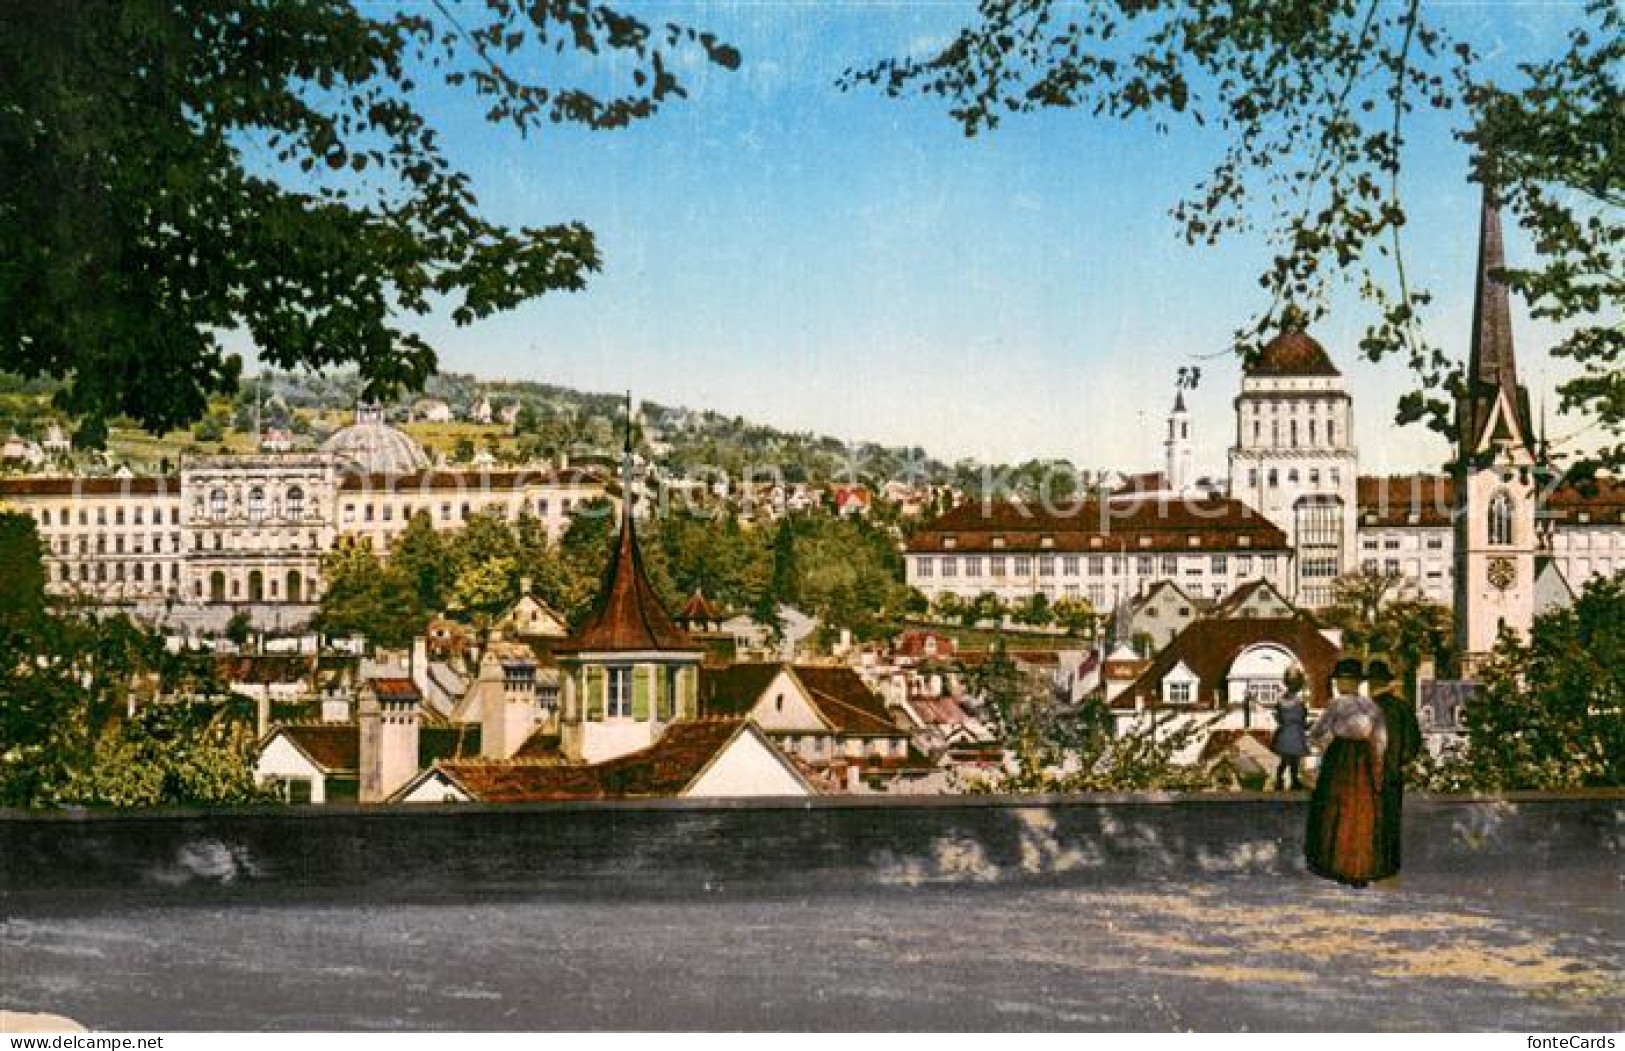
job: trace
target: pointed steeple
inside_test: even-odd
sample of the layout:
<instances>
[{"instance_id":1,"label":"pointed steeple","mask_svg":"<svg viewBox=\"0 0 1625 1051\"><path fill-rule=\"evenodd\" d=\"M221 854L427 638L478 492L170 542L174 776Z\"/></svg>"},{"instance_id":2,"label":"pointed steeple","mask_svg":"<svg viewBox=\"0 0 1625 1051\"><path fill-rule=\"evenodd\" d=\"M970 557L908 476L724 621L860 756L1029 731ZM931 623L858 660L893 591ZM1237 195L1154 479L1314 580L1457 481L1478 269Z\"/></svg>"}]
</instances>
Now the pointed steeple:
<instances>
[{"instance_id":1,"label":"pointed steeple","mask_svg":"<svg viewBox=\"0 0 1625 1051\"><path fill-rule=\"evenodd\" d=\"M1187 411L1183 397L1183 389L1181 388L1176 391L1176 399L1172 411L1175 413L1184 413Z\"/></svg>"},{"instance_id":2,"label":"pointed steeple","mask_svg":"<svg viewBox=\"0 0 1625 1051\"><path fill-rule=\"evenodd\" d=\"M615 551L607 568L594 609L581 628L570 637L563 649L580 652L683 651L700 649L699 645L673 622L646 575L634 528L634 493L632 485L632 399L628 391L623 470L623 502L620 530Z\"/></svg>"},{"instance_id":3,"label":"pointed steeple","mask_svg":"<svg viewBox=\"0 0 1625 1051\"><path fill-rule=\"evenodd\" d=\"M1469 360L1466 377L1466 403L1459 422L1459 438L1466 453L1476 451L1484 437L1484 431L1494 417L1496 404L1504 394L1513 418L1499 422L1496 437L1508 438L1527 444L1531 438L1527 398L1518 382L1510 316L1509 289L1495 274L1506 266L1499 207L1493 190L1487 183L1483 189L1474 309Z\"/></svg>"}]
</instances>

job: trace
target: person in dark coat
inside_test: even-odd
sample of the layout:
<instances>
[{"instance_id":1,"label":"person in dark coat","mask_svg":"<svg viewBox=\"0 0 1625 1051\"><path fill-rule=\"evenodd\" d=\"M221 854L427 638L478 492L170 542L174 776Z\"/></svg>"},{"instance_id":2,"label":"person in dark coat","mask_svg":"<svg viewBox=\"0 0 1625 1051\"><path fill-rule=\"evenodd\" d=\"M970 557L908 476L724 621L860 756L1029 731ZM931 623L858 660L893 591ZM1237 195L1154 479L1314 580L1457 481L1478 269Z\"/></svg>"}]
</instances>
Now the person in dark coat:
<instances>
[{"instance_id":1,"label":"person in dark coat","mask_svg":"<svg viewBox=\"0 0 1625 1051\"><path fill-rule=\"evenodd\" d=\"M1283 791L1290 776L1292 790L1302 789L1301 761L1309 752L1307 735L1308 719L1304 696L1305 678L1302 670L1295 666L1288 669L1282 678L1285 692L1275 711L1277 725L1272 746L1278 760L1274 788Z\"/></svg>"},{"instance_id":2,"label":"person in dark coat","mask_svg":"<svg viewBox=\"0 0 1625 1051\"><path fill-rule=\"evenodd\" d=\"M1380 707L1358 691L1364 668L1359 660L1344 658L1335 667L1333 677L1337 692L1309 732L1310 745L1326 745L1309 808L1304 854L1311 873L1359 888L1380 876L1378 845L1382 835L1380 793L1383 775L1382 762L1387 750L1386 728Z\"/></svg>"},{"instance_id":3,"label":"person in dark coat","mask_svg":"<svg viewBox=\"0 0 1625 1051\"><path fill-rule=\"evenodd\" d=\"M1372 658L1367 667L1367 677L1373 698L1382 712L1387 733L1387 743L1382 765L1381 816L1378 858L1379 879L1398 874L1401 864L1402 822L1404 783L1408 767L1422 751L1422 737L1414 706L1407 701L1387 662L1381 658Z\"/></svg>"}]
</instances>

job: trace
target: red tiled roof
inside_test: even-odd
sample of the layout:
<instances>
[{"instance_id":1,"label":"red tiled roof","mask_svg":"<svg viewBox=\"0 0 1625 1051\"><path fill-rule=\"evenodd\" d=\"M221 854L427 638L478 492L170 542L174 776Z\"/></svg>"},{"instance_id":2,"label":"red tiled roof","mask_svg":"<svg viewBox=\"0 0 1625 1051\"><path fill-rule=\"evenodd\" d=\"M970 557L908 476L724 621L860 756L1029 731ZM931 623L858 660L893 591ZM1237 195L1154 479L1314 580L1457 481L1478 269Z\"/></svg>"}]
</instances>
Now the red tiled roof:
<instances>
[{"instance_id":1,"label":"red tiled roof","mask_svg":"<svg viewBox=\"0 0 1625 1051\"><path fill-rule=\"evenodd\" d=\"M1251 377L1338 376L1341 374L1318 341L1302 331L1286 331L1274 338L1260 351L1255 360L1248 361L1244 367L1244 375Z\"/></svg>"},{"instance_id":2,"label":"red tiled roof","mask_svg":"<svg viewBox=\"0 0 1625 1051\"><path fill-rule=\"evenodd\" d=\"M1547 516L1562 526L1572 526L1586 524L1615 524L1625 521L1625 482L1609 478L1598 478L1591 483L1581 486L1571 485L1555 490L1546 501L1544 510Z\"/></svg>"},{"instance_id":3,"label":"red tiled roof","mask_svg":"<svg viewBox=\"0 0 1625 1051\"><path fill-rule=\"evenodd\" d=\"M684 622L711 622L725 620L727 615L722 608L711 601L704 593L702 589L697 589L686 602L677 619Z\"/></svg>"},{"instance_id":4,"label":"red tiled roof","mask_svg":"<svg viewBox=\"0 0 1625 1051\"><path fill-rule=\"evenodd\" d=\"M1412 525L1444 527L1452 523L1455 496L1453 480L1445 475L1418 474L1395 476L1360 476L1356 484L1356 501L1358 508L1358 524L1394 526Z\"/></svg>"},{"instance_id":5,"label":"red tiled roof","mask_svg":"<svg viewBox=\"0 0 1625 1051\"><path fill-rule=\"evenodd\" d=\"M1288 550L1285 534L1256 511L1237 500L1213 496L1184 499L1129 499L1085 502L1052 509L1008 502L968 501L923 526L908 543L910 553L963 553L1036 552L1136 554L1182 551L1247 551L1278 552Z\"/></svg>"},{"instance_id":6,"label":"red tiled roof","mask_svg":"<svg viewBox=\"0 0 1625 1051\"><path fill-rule=\"evenodd\" d=\"M273 728L266 741L280 732L326 774L356 774L359 770L360 724L351 722L330 724L308 723L287 724ZM442 760L468 755L478 755L481 741L480 727L473 724L439 726L421 726L419 732L418 766L426 767Z\"/></svg>"},{"instance_id":7,"label":"red tiled roof","mask_svg":"<svg viewBox=\"0 0 1625 1051\"><path fill-rule=\"evenodd\" d=\"M644 571L631 514L626 513L623 518L618 542L599 591L597 605L582 626L558 649L576 652L697 651L702 648L690 635L675 625L656 594Z\"/></svg>"},{"instance_id":8,"label":"red tiled roof","mask_svg":"<svg viewBox=\"0 0 1625 1051\"><path fill-rule=\"evenodd\" d=\"M14 476L0 478L0 498L30 496L173 496L178 498L180 494L180 482L178 477L100 477L54 476L46 477Z\"/></svg>"},{"instance_id":9,"label":"red tiled roof","mask_svg":"<svg viewBox=\"0 0 1625 1051\"><path fill-rule=\"evenodd\" d=\"M1133 707L1137 697L1147 705L1160 704L1162 679L1182 662L1199 678L1195 710L1212 709L1216 691L1222 691L1231 665L1243 651L1257 644L1275 643L1292 652L1304 669L1312 706L1321 707L1330 699L1330 676L1341 650L1320 632L1313 619L1302 615L1290 618L1206 619L1192 622L1161 651L1135 682L1112 702L1114 707Z\"/></svg>"},{"instance_id":10,"label":"red tiled roof","mask_svg":"<svg viewBox=\"0 0 1625 1051\"><path fill-rule=\"evenodd\" d=\"M592 766L567 766L530 762L484 763L441 763L440 768L480 802L511 803L580 799L675 797L684 792L748 724L744 718L683 720L670 725L660 739L646 749Z\"/></svg>"},{"instance_id":11,"label":"red tiled roof","mask_svg":"<svg viewBox=\"0 0 1625 1051\"><path fill-rule=\"evenodd\" d=\"M1244 582L1214 604L1209 612L1212 617L1223 618L1231 616L1256 596L1262 594L1268 594L1278 599L1289 611L1295 608L1275 587L1266 580L1261 578Z\"/></svg>"},{"instance_id":12,"label":"red tiled roof","mask_svg":"<svg viewBox=\"0 0 1625 1051\"><path fill-rule=\"evenodd\" d=\"M721 668L705 667L700 670L699 698L702 715L747 715L784 666L777 663L736 663Z\"/></svg>"},{"instance_id":13,"label":"red tiled roof","mask_svg":"<svg viewBox=\"0 0 1625 1051\"><path fill-rule=\"evenodd\" d=\"M791 673L802 685L823 717L843 736L901 736L904 732L893 721L883 702L850 667L839 666L791 666Z\"/></svg>"},{"instance_id":14,"label":"red tiled roof","mask_svg":"<svg viewBox=\"0 0 1625 1051\"><path fill-rule=\"evenodd\" d=\"M380 700L401 702L421 700L421 694L417 686L410 679L394 677L369 678L369 685Z\"/></svg>"}]
</instances>

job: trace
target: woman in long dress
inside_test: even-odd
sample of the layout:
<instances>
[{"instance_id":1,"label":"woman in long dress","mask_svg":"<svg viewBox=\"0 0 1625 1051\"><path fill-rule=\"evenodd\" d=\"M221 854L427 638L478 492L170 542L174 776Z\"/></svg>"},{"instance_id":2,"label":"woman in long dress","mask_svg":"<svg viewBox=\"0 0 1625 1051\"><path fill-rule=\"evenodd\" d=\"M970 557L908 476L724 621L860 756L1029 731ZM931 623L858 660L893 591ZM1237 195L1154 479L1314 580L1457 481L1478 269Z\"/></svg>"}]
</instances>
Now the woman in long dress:
<instances>
[{"instance_id":1,"label":"woman in long dress","mask_svg":"<svg viewBox=\"0 0 1625 1051\"><path fill-rule=\"evenodd\" d=\"M1383 714L1388 743L1383 758L1383 781L1381 795L1381 833L1379 839L1379 878L1387 878L1397 874L1401 867L1402 821L1404 786L1407 768L1421 752L1423 742L1414 707L1405 698L1386 660L1374 657L1367 665L1366 674L1372 698Z\"/></svg>"},{"instance_id":2,"label":"woman in long dress","mask_svg":"<svg viewBox=\"0 0 1625 1051\"><path fill-rule=\"evenodd\" d=\"M1382 876L1380 855L1382 762L1386 747L1386 728L1380 708L1358 692L1363 669L1359 661L1346 658L1338 662L1333 677L1337 692L1309 732L1312 745L1326 745L1310 804L1305 847L1307 867L1317 875L1357 887Z\"/></svg>"}]
</instances>

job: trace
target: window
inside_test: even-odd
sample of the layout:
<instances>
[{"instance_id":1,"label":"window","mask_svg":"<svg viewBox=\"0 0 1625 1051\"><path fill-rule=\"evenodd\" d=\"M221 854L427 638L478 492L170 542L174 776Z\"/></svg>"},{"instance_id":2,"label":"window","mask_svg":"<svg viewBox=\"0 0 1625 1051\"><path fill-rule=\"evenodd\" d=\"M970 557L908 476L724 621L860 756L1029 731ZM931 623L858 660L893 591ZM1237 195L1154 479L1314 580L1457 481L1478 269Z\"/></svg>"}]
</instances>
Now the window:
<instances>
[{"instance_id":1,"label":"window","mask_svg":"<svg viewBox=\"0 0 1625 1051\"><path fill-rule=\"evenodd\" d=\"M1165 575L1175 575L1178 571L1178 556L1162 556L1162 565L1161 572Z\"/></svg>"},{"instance_id":2,"label":"window","mask_svg":"<svg viewBox=\"0 0 1625 1051\"><path fill-rule=\"evenodd\" d=\"M981 558L977 556L969 556L965 558L965 575L968 577L975 577L980 576L982 572L981 565Z\"/></svg>"},{"instance_id":3,"label":"window","mask_svg":"<svg viewBox=\"0 0 1625 1051\"><path fill-rule=\"evenodd\" d=\"M370 522L374 520L374 505L370 503L363 506L363 521Z\"/></svg>"},{"instance_id":4,"label":"window","mask_svg":"<svg viewBox=\"0 0 1625 1051\"><path fill-rule=\"evenodd\" d=\"M1053 556L1040 556L1038 560L1038 574L1041 576L1054 576L1055 562Z\"/></svg>"},{"instance_id":5,"label":"window","mask_svg":"<svg viewBox=\"0 0 1625 1051\"><path fill-rule=\"evenodd\" d=\"M953 557L943 557L941 560L941 576L946 577L953 577L957 575L957 559Z\"/></svg>"},{"instance_id":6,"label":"window","mask_svg":"<svg viewBox=\"0 0 1625 1051\"><path fill-rule=\"evenodd\" d=\"M251 522L258 523L264 520L265 506L265 493L263 487L255 486L250 489L248 499L248 515Z\"/></svg>"},{"instance_id":7,"label":"window","mask_svg":"<svg viewBox=\"0 0 1625 1051\"><path fill-rule=\"evenodd\" d=\"M1015 556L1013 560L1013 571L1015 575L1024 577L1030 575L1031 571L1031 558L1028 556Z\"/></svg>"},{"instance_id":8,"label":"window","mask_svg":"<svg viewBox=\"0 0 1625 1051\"><path fill-rule=\"evenodd\" d=\"M1175 705L1188 705L1192 703L1192 683L1187 682L1171 682L1167 684L1167 703Z\"/></svg>"},{"instance_id":9,"label":"window","mask_svg":"<svg viewBox=\"0 0 1625 1051\"><path fill-rule=\"evenodd\" d=\"M114 520L115 524L121 526L125 524L125 515L123 507L115 508Z\"/></svg>"},{"instance_id":10,"label":"window","mask_svg":"<svg viewBox=\"0 0 1625 1051\"><path fill-rule=\"evenodd\" d=\"M1488 514L1488 543L1493 546L1510 546L1513 542L1512 501L1510 495L1504 490L1496 493L1490 503Z\"/></svg>"},{"instance_id":11,"label":"window","mask_svg":"<svg viewBox=\"0 0 1625 1051\"><path fill-rule=\"evenodd\" d=\"M632 669L628 666L612 666L607 669L606 694L606 713L609 718L629 718L631 714L631 689Z\"/></svg>"},{"instance_id":12,"label":"window","mask_svg":"<svg viewBox=\"0 0 1625 1051\"><path fill-rule=\"evenodd\" d=\"M1076 577L1079 573L1079 565L1080 559L1076 556L1064 556L1062 560L1062 571L1064 575Z\"/></svg>"},{"instance_id":13,"label":"window","mask_svg":"<svg viewBox=\"0 0 1625 1051\"><path fill-rule=\"evenodd\" d=\"M1001 577L1005 575L1006 561L1004 556L990 556L989 561L989 575L996 577Z\"/></svg>"},{"instance_id":14,"label":"window","mask_svg":"<svg viewBox=\"0 0 1625 1051\"><path fill-rule=\"evenodd\" d=\"M133 509L133 515L132 524L137 525L143 525L143 510L139 506Z\"/></svg>"},{"instance_id":15,"label":"window","mask_svg":"<svg viewBox=\"0 0 1625 1051\"><path fill-rule=\"evenodd\" d=\"M227 498L225 490L217 487L211 490L209 496L210 517L217 521L225 520L227 510Z\"/></svg>"},{"instance_id":16,"label":"window","mask_svg":"<svg viewBox=\"0 0 1625 1051\"><path fill-rule=\"evenodd\" d=\"M1288 480L1289 484L1297 484L1300 480L1299 472L1297 468L1291 468L1288 472Z\"/></svg>"},{"instance_id":17,"label":"window","mask_svg":"<svg viewBox=\"0 0 1625 1051\"><path fill-rule=\"evenodd\" d=\"M1226 573L1228 569L1227 560L1227 556L1221 555L1213 555L1211 561L1211 568L1213 573L1218 574Z\"/></svg>"},{"instance_id":18,"label":"window","mask_svg":"<svg viewBox=\"0 0 1625 1051\"><path fill-rule=\"evenodd\" d=\"M1310 468L1308 474L1308 481L1311 486L1319 486L1320 482L1320 472L1318 468Z\"/></svg>"},{"instance_id":19,"label":"window","mask_svg":"<svg viewBox=\"0 0 1625 1051\"><path fill-rule=\"evenodd\" d=\"M1276 487L1278 484L1278 473L1276 469L1272 468L1268 470L1267 479L1267 484L1271 487Z\"/></svg>"},{"instance_id":20,"label":"window","mask_svg":"<svg viewBox=\"0 0 1625 1051\"><path fill-rule=\"evenodd\" d=\"M1155 569L1155 559L1151 556L1138 556L1136 572L1142 576L1148 576L1154 573Z\"/></svg>"},{"instance_id":21,"label":"window","mask_svg":"<svg viewBox=\"0 0 1625 1051\"><path fill-rule=\"evenodd\" d=\"M51 525L51 513L49 509L44 509L41 513L41 524L47 526Z\"/></svg>"},{"instance_id":22,"label":"window","mask_svg":"<svg viewBox=\"0 0 1625 1051\"><path fill-rule=\"evenodd\" d=\"M929 557L918 557L916 560L916 572L918 577L925 578L934 576L934 560Z\"/></svg>"},{"instance_id":23,"label":"window","mask_svg":"<svg viewBox=\"0 0 1625 1051\"><path fill-rule=\"evenodd\" d=\"M1088 560L1088 574L1091 576L1099 576L1103 574L1104 570L1104 560L1102 556L1090 556Z\"/></svg>"},{"instance_id":24,"label":"window","mask_svg":"<svg viewBox=\"0 0 1625 1051\"><path fill-rule=\"evenodd\" d=\"M1249 487L1256 488L1259 483L1259 472L1257 468L1250 468L1248 474L1248 483Z\"/></svg>"},{"instance_id":25,"label":"window","mask_svg":"<svg viewBox=\"0 0 1625 1051\"><path fill-rule=\"evenodd\" d=\"M293 519L303 518L305 513L304 496L303 489L297 485L288 489L285 498L286 517Z\"/></svg>"}]
</instances>

